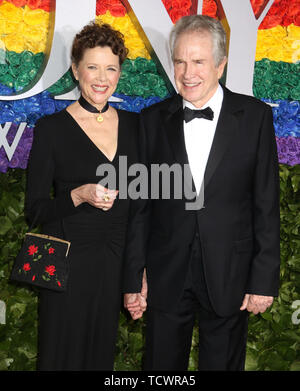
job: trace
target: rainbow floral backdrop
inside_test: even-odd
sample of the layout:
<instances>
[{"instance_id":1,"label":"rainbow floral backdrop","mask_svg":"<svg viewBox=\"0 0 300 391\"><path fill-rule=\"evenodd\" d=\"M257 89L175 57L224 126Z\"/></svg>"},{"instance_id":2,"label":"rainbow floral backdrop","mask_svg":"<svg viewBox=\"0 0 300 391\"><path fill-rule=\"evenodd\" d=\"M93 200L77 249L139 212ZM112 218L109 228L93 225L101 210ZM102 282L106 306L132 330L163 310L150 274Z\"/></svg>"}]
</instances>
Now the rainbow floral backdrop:
<instances>
[{"instance_id":1,"label":"rainbow floral backdrop","mask_svg":"<svg viewBox=\"0 0 300 391\"><path fill-rule=\"evenodd\" d=\"M257 98L272 104L278 151L279 163L291 166L299 164L300 158L300 109L299 105L300 97L300 0L275 0L267 15L260 26L258 32L253 92ZM0 0L0 95L7 95L20 91L34 79L44 59L49 23L50 0ZM113 103L114 106L131 111L138 112L143 108L168 97L169 93L163 78L159 73L144 44L137 32L120 0L98 0L96 8L96 21L108 23L123 32L129 55L123 66L122 73L115 96L123 99L122 103ZM11 101L0 101L0 123L3 127L6 122L13 122L6 138L10 146L14 139L20 122L28 123L10 162L2 145L0 149L0 172L5 173L10 168L19 168L26 169L32 142L34 125L40 117L61 110L72 102L53 98L62 93L73 85L74 81L69 70L58 82L42 93L26 99ZM191 0L162 0L173 22L190 13ZM217 6L215 0L204 0L202 13L217 18ZM255 14L259 16L265 0L250 0Z\"/></svg>"}]
</instances>

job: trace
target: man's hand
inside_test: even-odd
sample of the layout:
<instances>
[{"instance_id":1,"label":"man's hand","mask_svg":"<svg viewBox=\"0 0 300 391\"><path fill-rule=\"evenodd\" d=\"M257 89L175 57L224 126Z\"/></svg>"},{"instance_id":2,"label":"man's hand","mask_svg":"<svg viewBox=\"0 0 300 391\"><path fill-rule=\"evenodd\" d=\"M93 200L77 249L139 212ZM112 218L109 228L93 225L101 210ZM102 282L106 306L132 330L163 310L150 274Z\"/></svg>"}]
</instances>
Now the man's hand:
<instances>
[{"instance_id":1,"label":"man's hand","mask_svg":"<svg viewBox=\"0 0 300 391\"><path fill-rule=\"evenodd\" d=\"M242 305L239 310L243 310L247 309L248 312L251 312L256 315L256 314L265 312L267 308L268 308L272 305L273 301L273 297L269 296L265 296L252 294L246 294L243 301Z\"/></svg>"},{"instance_id":2,"label":"man's hand","mask_svg":"<svg viewBox=\"0 0 300 391\"><path fill-rule=\"evenodd\" d=\"M146 271L144 270L142 286L141 292L139 293L128 293L124 294L124 307L127 308L131 315L134 320L141 318L143 314L147 307L147 301L146 303L147 295L147 286Z\"/></svg>"},{"instance_id":3,"label":"man's hand","mask_svg":"<svg viewBox=\"0 0 300 391\"><path fill-rule=\"evenodd\" d=\"M124 306L130 313L133 319L137 319L142 316L143 311L141 311L140 300L140 293L127 293L125 294L124 295Z\"/></svg>"}]
</instances>

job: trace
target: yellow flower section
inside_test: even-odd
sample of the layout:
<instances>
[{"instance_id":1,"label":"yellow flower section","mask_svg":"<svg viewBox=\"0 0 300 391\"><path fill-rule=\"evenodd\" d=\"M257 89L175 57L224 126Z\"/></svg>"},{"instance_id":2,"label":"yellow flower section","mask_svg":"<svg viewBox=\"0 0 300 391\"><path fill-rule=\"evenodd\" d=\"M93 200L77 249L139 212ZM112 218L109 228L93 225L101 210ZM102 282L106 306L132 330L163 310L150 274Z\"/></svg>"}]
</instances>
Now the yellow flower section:
<instances>
[{"instance_id":1,"label":"yellow flower section","mask_svg":"<svg viewBox=\"0 0 300 391\"><path fill-rule=\"evenodd\" d=\"M31 10L28 6L21 8L17 7L5 1L0 6L0 40L4 43L7 50L19 53L25 50L30 51L35 54L39 52L44 52L46 47L49 22L49 13L40 9Z\"/></svg>"},{"instance_id":2,"label":"yellow flower section","mask_svg":"<svg viewBox=\"0 0 300 391\"><path fill-rule=\"evenodd\" d=\"M30 51L35 54L39 52L45 52L49 25L49 13L40 9L31 10L28 6L23 7L17 7L11 3L3 1L0 6L0 47L12 51L19 53L25 50ZM296 62L300 60L300 27L292 24L287 27L279 26L269 29L258 31L257 40L256 61L267 58L273 61ZM108 10L105 15L96 16L96 21L107 23L124 34L125 43L129 51L129 58L133 59L140 57L151 59L150 55L145 45L127 14L123 17L113 17Z\"/></svg>"},{"instance_id":3,"label":"yellow flower section","mask_svg":"<svg viewBox=\"0 0 300 391\"><path fill-rule=\"evenodd\" d=\"M290 63L294 63L300 60L300 27L299 27L292 24L287 27L279 26L270 29L262 30L258 30L257 40L256 61L259 61L264 58L267 58L273 61L281 61Z\"/></svg>"},{"instance_id":4,"label":"yellow flower section","mask_svg":"<svg viewBox=\"0 0 300 391\"><path fill-rule=\"evenodd\" d=\"M49 22L49 13L40 9L32 10L27 6L23 7L17 7L5 0L0 6L0 43L2 47L4 43L7 50L19 53L25 50L28 50L35 54L39 52L45 52ZM143 57L147 59L151 58L143 42L131 21L128 15L121 17L113 17L108 10L105 15L99 15L95 19L111 25L116 29L122 32L125 38L125 43L129 50L129 58L134 59L138 57Z\"/></svg>"},{"instance_id":5,"label":"yellow flower section","mask_svg":"<svg viewBox=\"0 0 300 391\"><path fill-rule=\"evenodd\" d=\"M4 1L0 6L0 18L3 19L16 22L17 23L22 21L23 17L23 9L15 6L12 4L8 2Z\"/></svg>"},{"instance_id":6,"label":"yellow flower section","mask_svg":"<svg viewBox=\"0 0 300 391\"><path fill-rule=\"evenodd\" d=\"M142 57L147 59L151 59L150 55L145 46L144 43L136 30L130 18L127 14L123 17L113 17L108 10L105 15L96 16L96 21L106 23L110 25L117 30L118 30L124 34L125 44L129 51L128 57L131 59L134 59L138 57Z\"/></svg>"}]
</instances>

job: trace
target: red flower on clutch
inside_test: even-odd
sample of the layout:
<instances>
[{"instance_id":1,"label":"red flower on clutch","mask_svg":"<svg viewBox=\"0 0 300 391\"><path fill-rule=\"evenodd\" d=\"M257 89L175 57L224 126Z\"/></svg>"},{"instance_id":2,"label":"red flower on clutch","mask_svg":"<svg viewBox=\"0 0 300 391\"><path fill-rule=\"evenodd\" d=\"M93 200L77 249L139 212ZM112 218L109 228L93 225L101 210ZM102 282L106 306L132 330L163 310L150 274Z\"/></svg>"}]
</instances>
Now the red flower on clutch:
<instances>
[{"instance_id":1,"label":"red flower on clutch","mask_svg":"<svg viewBox=\"0 0 300 391\"><path fill-rule=\"evenodd\" d=\"M29 263L25 263L23 266L23 270L25 271L29 271L31 268Z\"/></svg>"},{"instance_id":2,"label":"red flower on clutch","mask_svg":"<svg viewBox=\"0 0 300 391\"><path fill-rule=\"evenodd\" d=\"M51 276L53 276L56 270L54 265L49 265L45 267L45 272L47 273Z\"/></svg>"},{"instance_id":3,"label":"red flower on clutch","mask_svg":"<svg viewBox=\"0 0 300 391\"><path fill-rule=\"evenodd\" d=\"M51 247L52 248L49 248L48 252L50 253L48 254L53 254L55 251L55 249Z\"/></svg>"},{"instance_id":4,"label":"red flower on clutch","mask_svg":"<svg viewBox=\"0 0 300 391\"><path fill-rule=\"evenodd\" d=\"M38 251L38 247L34 245L30 245L32 246L29 246L28 251L29 255L33 255L34 254Z\"/></svg>"}]
</instances>

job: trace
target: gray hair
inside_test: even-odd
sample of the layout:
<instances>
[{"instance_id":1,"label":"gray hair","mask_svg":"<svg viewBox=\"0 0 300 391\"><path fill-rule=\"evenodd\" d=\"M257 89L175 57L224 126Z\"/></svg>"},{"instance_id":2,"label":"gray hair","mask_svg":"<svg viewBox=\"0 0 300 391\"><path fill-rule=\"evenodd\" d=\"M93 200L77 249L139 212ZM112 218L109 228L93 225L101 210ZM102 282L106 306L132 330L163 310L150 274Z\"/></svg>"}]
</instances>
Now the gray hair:
<instances>
[{"instance_id":1,"label":"gray hair","mask_svg":"<svg viewBox=\"0 0 300 391\"><path fill-rule=\"evenodd\" d=\"M216 66L219 66L227 55L226 42L226 34L223 28L221 23L217 20L208 16L204 15L188 15L190 16L185 16L179 19L172 29L170 35L170 39L169 41L172 59L174 59L174 50L176 42L179 36L184 33L191 32L201 32L199 33L207 32L211 35L212 39L214 60Z\"/></svg>"}]
</instances>

